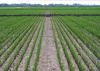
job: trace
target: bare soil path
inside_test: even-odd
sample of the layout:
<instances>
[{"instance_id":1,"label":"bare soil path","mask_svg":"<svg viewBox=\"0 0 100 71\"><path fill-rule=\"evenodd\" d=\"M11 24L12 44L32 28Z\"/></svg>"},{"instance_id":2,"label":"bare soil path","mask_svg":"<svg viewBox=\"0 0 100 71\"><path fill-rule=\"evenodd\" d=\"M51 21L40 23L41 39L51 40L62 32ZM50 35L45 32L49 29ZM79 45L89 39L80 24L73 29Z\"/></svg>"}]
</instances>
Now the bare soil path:
<instances>
[{"instance_id":1,"label":"bare soil path","mask_svg":"<svg viewBox=\"0 0 100 71\"><path fill-rule=\"evenodd\" d=\"M45 24L43 36L42 42L42 46L40 56L39 64L38 65L38 69L37 67L38 71L61 71L60 68L59 63L57 57L56 49L54 41L53 32L52 30L50 17L46 17L45 20Z\"/></svg>"}]
</instances>

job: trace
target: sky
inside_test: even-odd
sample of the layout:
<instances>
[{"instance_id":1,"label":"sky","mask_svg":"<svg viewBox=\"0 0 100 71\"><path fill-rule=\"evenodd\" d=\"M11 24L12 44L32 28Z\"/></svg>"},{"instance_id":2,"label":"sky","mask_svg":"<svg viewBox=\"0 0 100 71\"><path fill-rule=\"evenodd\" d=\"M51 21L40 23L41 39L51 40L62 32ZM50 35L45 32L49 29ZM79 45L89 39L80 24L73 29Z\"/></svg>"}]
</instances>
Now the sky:
<instances>
[{"instance_id":1,"label":"sky","mask_svg":"<svg viewBox=\"0 0 100 71\"><path fill-rule=\"evenodd\" d=\"M73 3L85 4L94 5L92 4L100 5L100 0L0 0L0 3L8 3L9 4L16 3L20 4L21 3L25 3L38 4L43 4L41 5L48 4L75 4Z\"/></svg>"}]
</instances>

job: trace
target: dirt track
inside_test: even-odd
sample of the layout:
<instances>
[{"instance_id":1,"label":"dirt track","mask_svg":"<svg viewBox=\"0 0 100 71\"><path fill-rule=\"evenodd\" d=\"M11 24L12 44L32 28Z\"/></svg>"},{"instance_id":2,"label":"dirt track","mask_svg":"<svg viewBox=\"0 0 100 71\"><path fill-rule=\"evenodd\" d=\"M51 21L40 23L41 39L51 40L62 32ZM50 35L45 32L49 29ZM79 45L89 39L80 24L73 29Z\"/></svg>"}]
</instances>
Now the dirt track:
<instances>
[{"instance_id":1,"label":"dirt track","mask_svg":"<svg viewBox=\"0 0 100 71\"><path fill-rule=\"evenodd\" d=\"M51 24L50 17L46 17L45 20L45 24L43 38L42 43L42 47L40 55L40 61L39 59L38 69L37 67L38 71L61 71L59 65L56 52L56 47L55 46L53 34Z\"/></svg>"}]
</instances>

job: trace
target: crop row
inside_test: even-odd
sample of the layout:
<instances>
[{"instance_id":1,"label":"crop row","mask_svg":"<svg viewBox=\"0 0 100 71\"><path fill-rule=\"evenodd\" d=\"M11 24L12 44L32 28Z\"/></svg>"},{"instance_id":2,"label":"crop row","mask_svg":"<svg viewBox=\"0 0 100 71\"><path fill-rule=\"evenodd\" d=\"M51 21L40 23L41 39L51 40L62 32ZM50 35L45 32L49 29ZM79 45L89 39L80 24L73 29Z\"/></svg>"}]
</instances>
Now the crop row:
<instances>
[{"instance_id":1,"label":"crop row","mask_svg":"<svg viewBox=\"0 0 100 71\"><path fill-rule=\"evenodd\" d=\"M16 24L19 24L16 27L14 27L15 29L13 29L13 31L10 33L10 35L6 41L6 43L4 44L4 46L2 46L3 48L0 50L0 56L3 54L3 52L5 52L8 49L8 47L10 47L12 43L13 44L13 43L22 32L24 32L24 31L28 26L32 24L31 22L30 23L28 22L29 24L28 25L26 21L28 21L30 18L29 19L26 18L26 19L24 19L24 21L20 21L20 23L16 23ZM21 28L20 25L21 25ZM25 21L25 20L27 20ZM21 24L21 23L23 23ZM30 20L31 21L31 20ZM13 36L14 35L14 36Z\"/></svg>"},{"instance_id":2,"label":"crop row","mask_svg":"<svg viewBox=\"0 0 100 71\"><path fill-rule=\"evenodd\" d=\"M13 50L13 53L10 58L8 59L8 61L6 61L5 65L2 66L7 69L7 67L10 67L10 64L12 64L12 62L16 59L14 57L16 57L17 54L19 56L21 55L22 58L28 46L29 46L29 44L35 31L36 31L37 26L35 27L35 25L33 25L34 27L33 27L33 30L31 29L31 31L30 34L28 35L27 40L24 43L23 45L22 48L20 48L20 50L19 50L20 52L17 53L15 48L15 54ZM17 70L18 65L16 65L15 70ZM19 64L20 63L20 58L17 62ZM38 24L35 24L38 25ZM24 37L23 38L24 39ZM11 60L13 60L11 61ZM35 28L34 27L35 27ZM20 46L21 47L21 46ZM19 62L18 61L19 61Z\"/></svg>"},{"instance_id":3,"label":"crop row","mask_svg":"<svg viewBox=\"0 0 100 71\"><path fill-rule=\"evenodd\" d=\"M67 60L69 62L69 67L71 71L74 71L75 69L74 69L74 64L73 61L71 59L73 59L71 58L71 53L74 54L74 57L77 58L79 61L78 61L78 64L80 64L80 66L81 67L80 70L84 71L84 66L82 66L82 64L80 64L81 63L79 59L79 57L77 51L74 48L73 44L69 41L66 42L66 40L69 40L69 38L67 36L65 38L61 32L59 28L57 30L59 29L59 31L58 31L58 35L61 41L63 47L63 50L64 50ZM70 54L68 52L70 51L71 53ZM68 46L67 48L66 46ZM70 50L68 51L68 49ZM58 25L55 25L58 26ZM63 37L63 40L62 40ZM57 22L56 23L57 24ZM69 48L69 47L71 47Z\"/></svg>"},{"instance_id":4,"label":"crop row","mask_svg":"<svg viewBox=\"0 0 100 71\"><path fill-rule=\"evenodd\" d=\"M41 37L43 30L43 21L41 26L41 23L38 22L41 22L36 20L35 23L28 26L27 25L27 29L22 33L17 37L19 38L16 38L16 39L8 49L1 55L0 62L1 64L0 65L2 65L2 69L5 71L6 71L10 68L11 69L13 69L9 67L14 65L11 65L15 63L12 63L18 59L18 63L14 62L16 63L16 65L13 70L17 70L19 65L20 65L21 61L23 58L28 46L29 46L30 41L31 42L33 36L34 38L34 43L32 47L31 45L31 49L32 49L29 55L29 58L27 60L27 64L25 66L25 70L29 69L28 68L29 61L32 55L32 53L35 45L38 49L37 48L36 61L39 59L39 55L41 42L42 37ZM35 68L37 65L37 61L35 64ZM41 28L40 30L39 28L39 24ZM36 32L37 27L38 27L38 29ZM36 26L34 25L38 25Z\"/></svg>"},{"instance_id":5,"label":"crop row","mask_svg":"<svg viewBox=\"0 0 100 71\"><path fill-rule=\"evenodd\" d=\"M86 35L81 31L81 32L79 32L81 29L83 29L83 28L81 28L83 24L84 25L84 23L80 22L79 23L76 23L77 21L74 22L68 22L72 20L66 21L64 20L64 21L67 22L63 25L66 26L68 30L68 28L71 28L69 29L70 32L76 40L80 45L82 47L82 50L84 50L86 54L88 55L89 58L91 59L91 60L97 67L100 68L100 60L99 60L99 56L100 56L99 54L100 54L100 51L99 51L99 45L96 44L92 41L93 38L97 38L93 34L91 39L89 39L90 38L89 34L88 35ZM77 27L80 26L80 29L77 28L76 30L73 30L73 28L75 28L75 26L72 26L76 24L77 25ZM94 40L96 41L99 42L98 40ZM94 23L94 24L97 24L97 23ZM79 37L80 39L77 38ZM86 45L88 44L89 46ZM77 34L77 36L75 34ZM72 18L75 19L75 18ZM68 23L66 24L66 23ZM79 24L79 23L81 23ZM98 25L98 26L100 26ZM68 26L70 26L68 27ZM70 30L70 29L72 29ZM74 31L72 32L72 31ZM76 32L76 31L78 31ZM75 32L73 33L73 32ZM74 34L74 33L76 33ZM77 37L77 36L79 36ZM82 39L80 40L80 39ZM81 40L83 40L81 41ZM92 22L92 21L91 21ZM70 24L69 23L70 23ZM87 23L88 24L88 23ZM92 23L91 24L92 24ZM87 25L88 26L88 25ZM85 29L84 29L85 30ZM71 30L72 30L72 31ZM82 41L83 41L83 42ZM97 46L96 46L97 45ZM95 51L95 52L94 52Z\"/></svg>"},{"instance_id":6,"label":"crop row","mask_svg":"<svg viewBox=\"0 0 100 71\"><path fill-rule=\"evenodd\" d=\"M8 17L5 19L5 17L2 17L2 19L3 21L2 22L0 22L0 33L1 33L0 38L1 40L0 40L0 43L4 42L7 38L12 30L13 33L15 26L19 25L19 23L18 22L20 21L23 20L24 17L21 17L21 18L20 17L17 17L17 18L16 17ZM3 20L4 18L5 20ZM15 22L16 24L14 24ZM18 21L19 20L19 21Z\"/></svg>"},{"instance_id":7,"label":"crop row","mask_svg":"<svg viewBox=\"0 0 100 71\"><path fill-rule=\"evenodd\" d=\"M88 23L88 21L87 22L85 21L84 23L82 20L84 20L84 18L80 20L79 18L76 17L74 18L71 17L71 20L69 16L67 19L66 18L62 18L66 25L69 26L70 29L86 44L87 47L91 50L91 52L93 52L93 53L99 59L100 58L100 50L99 50L99 46L97 46L97 44L94 43L94 40L90 40L93 39L94 37L93 37L90 39L90 36L89 35L90 35L90 33L86 35L87 32L90 31L88 30L86 31L86 27L91 27L90 25L92 25L92 23L90 24L90 23ZM90 28L90 30L94 30L95 29L95 27ZM94 24L98 24L98 23L94 23ZM97 41L96 39L95 41ZM95 30L98 31L98 30ZM73 20L75 20L73 21ZM77 20L79 20L77 21ZM84 32L86 32L84 33ZM92 22L92 21L91 21ZM67 24L66 23L67 23ZM98 25L99 26L99 25ZM98 32L99 33L99 32ZM96 34L96 33L95 34Z\"/></svg>"},{"instance_id":8,"label":"crop row","mask_svg":"<svg viewBox=\"0 0 100 71\"><path fill-rule=\"evenodd\" d=\"M64 24L66 22L62 23L62 22L60 22L60 19L57 20L56 24L58 24L56 25L57 28L57 25L58 25L58 29L57 30L60 30L58 31L59 37L63 36L66 41L67 45L68 45L71 51L73 51L71 52L73 54L73 57L74 57L76 62L77 62L78 66L81 71L87 71L85 70L86 68L88 66L91 71L98 71L98 70L96 66L82 49L79 43L76 41L76 39L73 37L73 35L69 32L69 30L67 30L68 29L68 26L67 27L64 27L65 25ZM60 31L62 35L60 35ZM84 65L86 63L86 65ZM61 41L61 38L60 38ZM77 53L77 52L79 52ZM87 62L87 61L89 61ZM88 65L86 66L86 65ZM64 26L63 25L64 25ZM66 49L65 49L66 50ZM78 60L78 61L77 61ZM84 68L85 68L85 69Z\"/></svg>"}]
</instances>

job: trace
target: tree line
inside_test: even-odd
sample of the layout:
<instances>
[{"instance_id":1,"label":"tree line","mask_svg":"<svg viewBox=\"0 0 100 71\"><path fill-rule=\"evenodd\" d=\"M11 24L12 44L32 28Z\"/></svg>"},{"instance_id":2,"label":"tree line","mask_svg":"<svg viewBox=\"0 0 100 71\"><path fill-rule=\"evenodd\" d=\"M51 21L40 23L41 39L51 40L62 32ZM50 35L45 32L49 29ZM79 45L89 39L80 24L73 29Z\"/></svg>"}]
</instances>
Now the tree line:
<instances>
[{"instance_id":1,"label":"tree line","mask_svg":"<svg viewBox=\"0 0 100 71\"><path fill-rule=\"evenodd\" d=\"M63 4L50 4L48 5L44 4L46 5L36 4L29 4L25 3L19 4L10 4L2 3L4 4L0 4L0 7L34 7L41 6L39 7L46 6L52 6L50 7L57 6L100 6L100 5L85 5L74 3L76 4L69 5L71 4L65 4L67 5Z\"/></svg>"}]
</instances>

